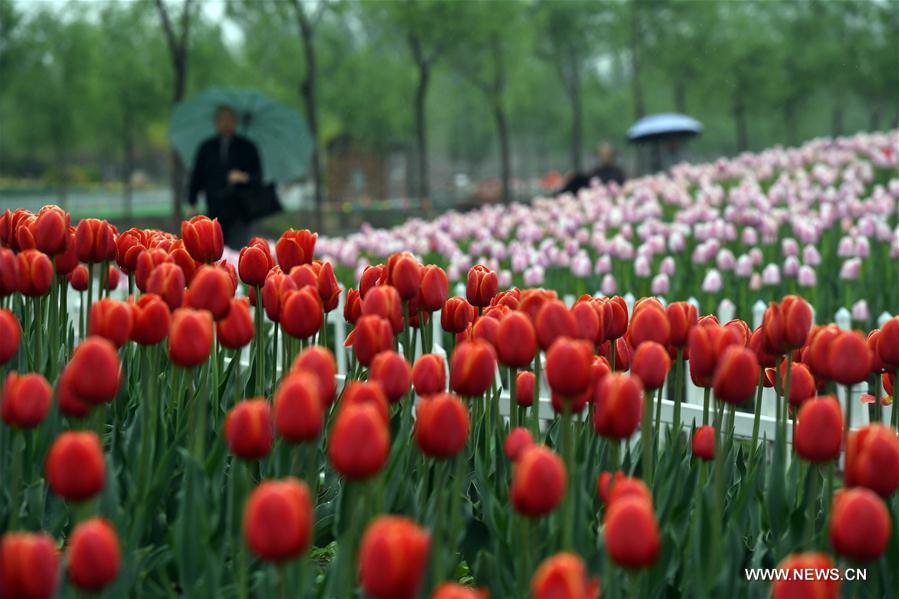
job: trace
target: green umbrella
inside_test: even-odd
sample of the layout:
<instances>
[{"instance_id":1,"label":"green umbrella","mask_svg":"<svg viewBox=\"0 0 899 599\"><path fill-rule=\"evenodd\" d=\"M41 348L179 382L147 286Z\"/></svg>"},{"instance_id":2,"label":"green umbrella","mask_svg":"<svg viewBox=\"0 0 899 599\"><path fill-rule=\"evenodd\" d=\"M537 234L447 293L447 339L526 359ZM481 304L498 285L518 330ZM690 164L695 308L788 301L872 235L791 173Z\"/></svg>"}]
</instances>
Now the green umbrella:
<instances>
[{"instance_id":1,"label":"green umbrella","mask_svg":"<svg viewBox=\"0 0 899 599\"><path fill-rule=\"evenodd\" d=\"M313 140L303 120L298 112L257 91L225 88L211 88L181 102L175 107L170 126L169 139L185 165L190 167L202 142L215 135L214 117L217 107L225 105L235 110L237 117L237 132L253 141L259 150L263 173L263 179L267 182L285 182L303 178L307 172L313 149Z\"/></svg>"}]
</instances>

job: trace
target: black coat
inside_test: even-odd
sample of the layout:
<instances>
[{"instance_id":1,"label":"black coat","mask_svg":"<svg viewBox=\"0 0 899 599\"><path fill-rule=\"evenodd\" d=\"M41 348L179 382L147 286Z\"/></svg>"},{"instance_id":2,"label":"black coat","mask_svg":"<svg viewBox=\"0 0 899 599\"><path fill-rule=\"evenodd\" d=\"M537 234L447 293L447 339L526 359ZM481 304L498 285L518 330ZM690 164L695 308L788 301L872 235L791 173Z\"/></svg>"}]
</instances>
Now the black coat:
<instances>
[{"instance_id":1,"label":"black coat","mask_svg":"<svg viewBox=\"0 0 899 599\"><path fill-rule=\"evenodd\" d=\"M227 183L227 175L230 170L236 169L247 173L251 179L247 186L257 186L261 184L262 172L260 158L255 144L248 139L235 134L230 140L224 161L222 157L221 147L222 139L218 136L210 138L202 144L197 154L191 176L188 201L192 206L196 205L199 192L204 190L210 218L216 217L223 221L239 219L238 195L234 193L238 186Z\"/></svg>"}]
</instances>

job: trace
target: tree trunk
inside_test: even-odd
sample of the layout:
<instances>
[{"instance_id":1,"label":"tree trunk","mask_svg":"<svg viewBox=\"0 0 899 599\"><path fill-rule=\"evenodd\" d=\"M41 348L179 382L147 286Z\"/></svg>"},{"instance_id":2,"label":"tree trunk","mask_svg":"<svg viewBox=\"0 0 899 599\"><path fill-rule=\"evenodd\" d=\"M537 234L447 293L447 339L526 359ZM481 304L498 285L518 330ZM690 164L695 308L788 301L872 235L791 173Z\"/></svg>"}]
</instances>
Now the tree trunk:
<instances>
[{"instance_id":1,"label":"tree trunk","mask_svg":"<svg viewBox=\"0 0 899 599\"><path fill-rule=\"evenodd\" d=\"M499 99L494 101L494 116L500 148L500 164L501 198L503 203L508 203L512 201L511 182L510 147L508 136L508 128L506 115L501 102Z\"/></svg>"},{"instance_id":2,"label":"tree trunk","mask_svg":"<svg viewBox=\"0 0 899 599\"><path fill-rule=\"evenodd\" d=\"M171 181L173 192L173 212L175 224L184 218L183 207L185 196L185 167L174 148L171 149L171 162L172 166ZM186 87L187 65L186 56L181 55L172 63L175 70L175 84L173 96L173 105L178 103L184 98Z\"/></svg>"},{"instance_id":3,"label":"tree trunk","mask_svg":"<svg viewBox=\"0 0 899 599\"><path fill-rule=\"evenodd\" d=\"M645 107L642 87L640 77L640 62L639 51L640 29L639 17L638 12L639 8L636 0L632 2L631 13L631 38L630 43L631 49L632 83L633 104L635 120L642 118L645 114Z\"/></svg>"},{"instance_id":4,"label":"tree trunk","mask_svg":"<svg viewBox=\"0 0 899 599\"><path fill-rule=\"evenodd\" d=\"M420 201L426 204L429 200L429 168L426 129L426 99L430 76L430 69L427 61L419 60L417 63L419 76L416 88L415 101L415 119L416 135L418 182L418 193Z\"/></svg>"}]
</instances>

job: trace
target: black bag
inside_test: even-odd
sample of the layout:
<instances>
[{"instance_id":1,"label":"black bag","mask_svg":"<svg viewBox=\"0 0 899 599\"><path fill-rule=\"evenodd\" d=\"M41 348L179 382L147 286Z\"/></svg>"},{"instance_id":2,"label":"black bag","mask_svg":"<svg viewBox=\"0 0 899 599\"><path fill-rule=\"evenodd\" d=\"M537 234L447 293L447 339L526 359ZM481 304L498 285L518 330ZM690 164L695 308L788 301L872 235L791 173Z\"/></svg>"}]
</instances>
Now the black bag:
<instances>
[{"instance_id":1,"label":"black bag","mask_svg":"<svg viewBox=\"0 0 899 599\"><path fill-rule=\"evenodd\" d=\"M282 211L284 211L277 194L274 184L254 186L238 186L235 190L235 199L242 219L246 222L251 222Z\"/></svg>"}]
</instances>

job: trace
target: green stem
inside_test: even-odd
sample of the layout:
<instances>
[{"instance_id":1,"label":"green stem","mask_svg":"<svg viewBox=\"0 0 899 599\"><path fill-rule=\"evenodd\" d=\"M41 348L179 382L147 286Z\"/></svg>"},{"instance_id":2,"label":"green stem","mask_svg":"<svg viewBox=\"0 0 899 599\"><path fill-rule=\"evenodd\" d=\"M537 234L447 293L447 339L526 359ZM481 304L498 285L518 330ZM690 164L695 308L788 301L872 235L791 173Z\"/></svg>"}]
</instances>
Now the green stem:
<instances>
[{"instance_id":1,"label":"green stem","mask_svg":"<svg viewBox=\"0 0 899 599\"><path fill-rule=\"evenodd\" d=\"M761 407L762 397L764 386L764 369L762 369L760 373L758 385L756 393L754 408L754 417L751 450L754 452L757 446L760 423Z\"/></svg>"},{"instance_id":2,"label":"green stem","mask_svg":"<svg viewBox=\"0 0 899 599\"><path fill-rule=\"evenodd\" d=\"M652 484L652 454L653 444L649 441L652 434L651 425L653 397L652 391L648 390L644 393L644 409L642 417L641 445L642 449L642 475L648 486Z\"/></svg>"},{"instance_id":3,"label":"green stem","mask_svg":"<svg viewBox=\"0 0 899 599\"><path fill-rule=\"evenodd\" d=\"M535 379L533 393L533 399L531 409L531 431L535 440L539 440L540 430L539 414L540 406L540 350L538 349L535 357L534 370Z\"/></svg>"},{"instance_id":4,"label":"green stem","mask_svg":"<svg viewBox=\"0 0 899 599\"><path fill-rule=\"evenodd\" d=\"M564 399L561 421L561 441L563 456L568 478L568 488L563 501L562 521L562 538L561 547L569 550L572 546L573 524L573 515L572 511L574 496L577 488L573 455L571 424L572 417L571 410L571 403Z\"/></svg>"},{"instance_id":5,"label":"green stem","mask_svg":"<svg viewBox=\"0 0 899 599\"><path fill-rule=\"evenodd\" d=\"M676 442L679 447L681 430L681 404L682 378L684 362L683 357L683 348L678 348L676 362L676 370L674 396L674 403L673 426Z\"/></svg>"},{"instance_id":6,"label":"green stem","mask_svg":"<svg viewBox=\"0 0 899 599\"><path fill-rule=\"evenodd\" d=\"M817 506L818 500L820 493L820 480L821 478L818 465L813 463L809 463L808 475L811 479L809 487L809 496L807 500L806 535L806 549L811 550L814 545L814 539L816 534Z\"/></svg>"}]
</instances>

